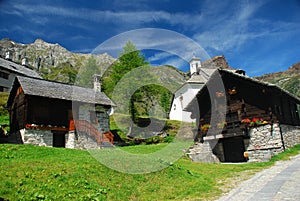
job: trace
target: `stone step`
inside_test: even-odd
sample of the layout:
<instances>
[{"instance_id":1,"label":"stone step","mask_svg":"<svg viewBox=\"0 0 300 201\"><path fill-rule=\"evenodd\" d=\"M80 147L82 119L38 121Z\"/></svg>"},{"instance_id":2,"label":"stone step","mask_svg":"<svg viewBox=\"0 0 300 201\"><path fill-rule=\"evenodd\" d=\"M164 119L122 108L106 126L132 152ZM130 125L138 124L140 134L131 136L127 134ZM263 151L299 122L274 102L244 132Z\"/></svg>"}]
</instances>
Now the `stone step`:
<instances>
[{"instance_id":1,"label":"stone step","mask_svg":"<svg viewBox=\"0 0 300 201\"><path fill-rule=\"evenodd\" d=\"M205 143L201 144L202 143L196 143L192 147L191 146L187 152L188 157L193 161L200 162L215 163L219 163L219 161L218 159L213 153L209 143Z\"/></svg>"},{"instance_id":2,"label":"stone step","mask_svg":"<svg viewBox=\"0 0 300 201\"><path fill-rule=\"evenodd\" d=\"M109 142L101 142L100 145L101 148L115 148L115 146Z\"/></svg>"}]
</instances>

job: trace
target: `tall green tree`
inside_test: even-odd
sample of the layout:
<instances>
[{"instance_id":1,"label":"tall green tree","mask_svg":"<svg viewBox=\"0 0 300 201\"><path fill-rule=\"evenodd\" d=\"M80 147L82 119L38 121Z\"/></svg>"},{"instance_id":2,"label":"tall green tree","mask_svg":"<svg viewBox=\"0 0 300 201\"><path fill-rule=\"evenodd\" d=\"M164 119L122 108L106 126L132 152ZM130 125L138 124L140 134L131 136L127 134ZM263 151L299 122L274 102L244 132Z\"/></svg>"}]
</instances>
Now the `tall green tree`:
<instances>
[{"instance_id":1,"label":"tall green tree","mask_svg":"<svg viewBox=\"0 0 300 201\"><path fill-rule=\"evenodd\" d=\"M125 74L131 71L136 68L147 65L149 65L145 58L141 53L131 41L127 41L127 42L123 48L123 50L120 54L118 59L111 67L103 77L103 84L102 86L105 93L110 97L112 97L112 94L117 84L122 78ZM129 110L133 121L137 121L136 120L138 116L138 112L135 106L135 102L136 102L138 98L138 94L134 94L130 97L129 106Z\"/></svg>"},{"instance_id":2,"label":"tall green tree","mask_svg":"<svg viewBox=\"0 0 300 201\"><path fill-rule=\"evenodd\" d=\"M111 97L114 88L119 81L125 74L129 72L135 68L142 66L149 65L145 58L141 53L131 41L127 41L124 47L123 46L123 51L119 54L119 58L118 59L111 67L103 77L103 89L106 94Z\"/></svg>"},{"instance_id":3,"label":"tall green tree","mask_svg":"<svg viewBox=\"0 0 300 201\"><path fill-rule=\"evenodd\" d=\"M161 93L160 102L161 107L167 112L169 111L171 102L172 94L170 91L164 88L163 88Z\"/></svg>"}]
</instances>

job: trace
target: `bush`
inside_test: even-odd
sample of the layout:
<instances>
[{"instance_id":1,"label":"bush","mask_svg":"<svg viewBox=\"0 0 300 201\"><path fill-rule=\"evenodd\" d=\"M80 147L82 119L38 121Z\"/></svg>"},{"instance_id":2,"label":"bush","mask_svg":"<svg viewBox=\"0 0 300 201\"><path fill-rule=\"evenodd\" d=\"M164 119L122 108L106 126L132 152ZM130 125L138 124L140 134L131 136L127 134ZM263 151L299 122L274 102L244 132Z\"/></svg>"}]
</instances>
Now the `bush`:
<instances>
[{"instance_id":1,"label":"bush","mask_svg":"<svg viewBox=\"0 0 300 201\"><path fill-rule=\"evenodd\" d=\"M163 142L167 143L171 143L173 141L174 137L172 136L168 136L164 138L163 141Z\"/></svg>"}]
</instances>

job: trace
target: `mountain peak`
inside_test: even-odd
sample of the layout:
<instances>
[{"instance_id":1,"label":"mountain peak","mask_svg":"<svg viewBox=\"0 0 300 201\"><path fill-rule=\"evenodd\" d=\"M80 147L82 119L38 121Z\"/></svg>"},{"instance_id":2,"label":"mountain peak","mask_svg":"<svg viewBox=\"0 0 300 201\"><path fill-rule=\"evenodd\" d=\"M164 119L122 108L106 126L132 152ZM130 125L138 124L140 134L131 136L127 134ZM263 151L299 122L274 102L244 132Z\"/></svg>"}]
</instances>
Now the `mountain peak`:
<instances>
[{"instance_id":1,"label":"mountain peak","mask_svg":"<svg viewBox=\"0 0 300 201\"><path fill-rule=\"evenodd\" d=\"M27 58L29 66L39 73L43 78L64 82L69 82L70 78L70 75L61 75L65 72L71 69L72 72L77 72L79 68L83 67L91 56L91 54L87 54L77 53L71 52L57 43L54 44L46 42L42 38L37 38L33 43L27 44L21 44L7 38L0 40L0 53L1 57L5 57L6 52L10 51L12 55L12 59L14 62L21 63L21 58ZM98 67L104 69L116 60L108 54L103 53L103 54L92 55L96 59Z\"/></svg>"},{"instance_id":2,"label":"mountain peak","mask_svg":"<svg viewBox=\"0 0 300 201\"><path fill-rule=\"evenodd\" d=\"M41 44L42 43L47 43L45 41L39 38L38 38L34 41L35 45L37 43Z\"/></svg>"}]
</instances>

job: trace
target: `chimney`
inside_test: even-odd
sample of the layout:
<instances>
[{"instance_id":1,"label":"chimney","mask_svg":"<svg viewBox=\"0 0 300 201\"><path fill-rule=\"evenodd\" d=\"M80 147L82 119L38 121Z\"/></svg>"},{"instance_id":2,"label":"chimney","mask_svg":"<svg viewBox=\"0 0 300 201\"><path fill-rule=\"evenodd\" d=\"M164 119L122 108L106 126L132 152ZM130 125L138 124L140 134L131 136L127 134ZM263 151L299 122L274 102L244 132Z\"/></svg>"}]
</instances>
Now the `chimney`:
<instances>
[{"instance_id":1,"label":"chimney","mask_svg":"<svg viewBox=\"0 0 300 201\"><path fill-rule=\"evenodd\" d=\"M28 62L27 58L22 58L21 63L22 65L27 67L28 66Z\"/></svg>"},{"instance_id":2,"label":"chimney","mask_svg":"<svg viewBox=\"0 0 300 201\"><path fill-rule=\"evenodd\" d=\"M101 81L101 75L97 74L95 74L93 75L94 81L94 91L97 92L101 92L101 83L102 79Z\"/></svg>"},{"instance_id":3,"label":"chimney","mask_svg":"<svg viewBox=\"0 0 300 201\"><path fill-rule=\"evenodd\" d=\"M12 55L10 51L7 51L6 54L5 59L8 60L12 61Z\"/></svg>"}]
</instances>

